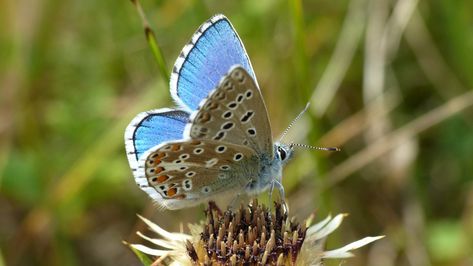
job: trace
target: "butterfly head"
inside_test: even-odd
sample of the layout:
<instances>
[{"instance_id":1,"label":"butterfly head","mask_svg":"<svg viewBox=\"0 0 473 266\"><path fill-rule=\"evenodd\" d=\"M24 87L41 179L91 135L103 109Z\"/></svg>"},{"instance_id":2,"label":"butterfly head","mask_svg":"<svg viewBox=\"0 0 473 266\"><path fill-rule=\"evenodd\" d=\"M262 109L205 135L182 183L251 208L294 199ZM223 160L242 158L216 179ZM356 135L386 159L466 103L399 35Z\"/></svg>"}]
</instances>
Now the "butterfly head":
<instances>
[{"instance_id":1,"label":"butterfly head","mask_svg":"<svg viewBox=\"0 0 473 266\"><path fill-rule=\"evenodd\" d=\"M279 160L281 163L282 164L286 164L293 156L293 146L292 144L276 143L275 144L275 159Z\"/></svg>"}]
</instances>

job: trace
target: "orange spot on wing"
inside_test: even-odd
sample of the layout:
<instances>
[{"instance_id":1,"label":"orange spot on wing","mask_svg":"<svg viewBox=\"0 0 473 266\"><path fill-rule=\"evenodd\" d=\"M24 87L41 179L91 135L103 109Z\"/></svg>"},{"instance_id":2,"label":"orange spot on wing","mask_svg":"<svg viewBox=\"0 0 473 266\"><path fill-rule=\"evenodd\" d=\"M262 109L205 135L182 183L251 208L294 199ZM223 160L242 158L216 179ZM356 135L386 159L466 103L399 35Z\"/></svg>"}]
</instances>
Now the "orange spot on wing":
<instances>
[{"instance_id":1,"label":"orange spot on wing","mask_svg":"<svg viewBox=\"0 0 473 266\"><path fill-rule=\"evenodd\" d=\"M203 143L200 141L194 140L190 143L193 145L199 145Z\"/></svg>"},{"instance_id":2,"label":"orange spot on wing","mask_svg":"<svg viewBox=\"0 0 473 266\"><path fill-rule=\"evenodd\" d=\"M157 167L155 170L156 173L159 173L165 170L165 168L163 167Z\"/></svg>"},{"instance_id":3,"label":"orange spot on wing","mask_svg":"<svg viewBox=\"0 0 473 266\"><path fill-rule=\"evenodd\" d=\"M172 151L179 151L181 147L181 145L177 144L173 144L171 148Z\"/></svg>"},{"instance_id":4,"label":"orange spot on wing","mask_svg":"<svg viewBox=\"0 0 473 266\"><path fill-rule=\"evenodd\" d=\"M201 113L198 118L198 120L200 123L204 123L209 121L210 119L210 115L208 113L204 112L205 113Z\"/></svg>"},{"instance_id":5,"label":"orange spot on wing","mask_svg":"<svg viewBox=\"0 0 473 266\"><path fill-rule=\"evenodd\" d=\"M175 196L177 192L177 188L171 188L167 191L167 195L170 197L171 197Z\"/></svg>"},{"instance_id":6,"label":"orange spot on wing","mask_svg":"<svg viewBox=\"0 0 473 266\"><path fill-rule=\"evenodd\" d=\"M169 176L167 175L162 175L157 177L157 181L158 183L162 183L168 180L169 178Z\"/></svg>"},{"instance_id":7,"label":"orange spot on wing","mask_svg":"<svg viewBox=\"0 0 473 266\"><path fill-rule=\"evenodd\" d=\"M165 157L166 155L166 153L165 152L161 152L157 154L157 159L161 159Z\"/></svg>"},{"instance_id":8,"label":"orange spot on wing","mask_svg":"<svg viewBox=\"0 0 473 266\"><path fill-rule=\"evenodd\" d=\"M217 103L214 101L209 101L204 107L204 109L209 110L213 110L217 108L218 108L218 103Z\"/></svg>"},{"instance_id":9,"label":"orange spot on wing","mask_svg":"<svg viewBox=\"0 0 473 266\"><path fill-rule=\"evenodd\" d=\"M213 98L217 99L218 100L224 100L225 98L225 92L221 90L219 91L218 92L214 94Z\"/></svg>"}]
</instances>

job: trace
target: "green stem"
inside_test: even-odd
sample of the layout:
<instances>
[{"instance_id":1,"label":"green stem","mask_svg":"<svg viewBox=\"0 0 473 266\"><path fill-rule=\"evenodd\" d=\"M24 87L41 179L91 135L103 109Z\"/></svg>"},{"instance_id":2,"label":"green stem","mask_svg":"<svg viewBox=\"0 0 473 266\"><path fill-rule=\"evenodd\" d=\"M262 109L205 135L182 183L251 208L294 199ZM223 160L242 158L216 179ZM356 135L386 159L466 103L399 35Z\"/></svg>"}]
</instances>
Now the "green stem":
<instances>
[{"instance_id":1,"label":"green stem","mask_svg":"<svg viewBox=\"0 0 473 266\"><path fill-rule=\"evenodd\" d=\"M164 57L154 32L149 25L148 20L143 10L139 0L131 0L137 11L142 21L144 29L146 39L156 61L158 65L160 71L165 80L169 80L170 75L167 69L167 65Z\"/></svg>"}]
</instances>

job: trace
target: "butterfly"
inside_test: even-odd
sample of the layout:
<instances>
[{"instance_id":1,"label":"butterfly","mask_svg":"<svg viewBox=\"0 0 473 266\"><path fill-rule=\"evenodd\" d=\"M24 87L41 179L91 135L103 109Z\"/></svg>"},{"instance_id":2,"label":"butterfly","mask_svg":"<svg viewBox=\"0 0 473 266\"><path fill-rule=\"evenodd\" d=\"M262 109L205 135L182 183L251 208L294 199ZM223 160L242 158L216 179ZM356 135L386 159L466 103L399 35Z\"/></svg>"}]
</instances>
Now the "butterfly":
<instances>
[{"instance_id":1,"label":"butterfly","mask_svg":"<svg viewBox=\"0 0 473 266\"><path fill-rule=\"evenodd\" d=\"M276 187L284 200L284 189L281 183L283 166L293 155L293 145L273 142L268 113L251 64L242 42L229 20L223 15L219 14L212 17L200 26L182 50L174 65L170 80L171 95L180 107L175 109L165 108L139 113L126 128L125 139L127 155L136 183L144 191L162 207L170 209L179 209L192 206L225 195L254 195Z\"/></svg>"}]
</instances>

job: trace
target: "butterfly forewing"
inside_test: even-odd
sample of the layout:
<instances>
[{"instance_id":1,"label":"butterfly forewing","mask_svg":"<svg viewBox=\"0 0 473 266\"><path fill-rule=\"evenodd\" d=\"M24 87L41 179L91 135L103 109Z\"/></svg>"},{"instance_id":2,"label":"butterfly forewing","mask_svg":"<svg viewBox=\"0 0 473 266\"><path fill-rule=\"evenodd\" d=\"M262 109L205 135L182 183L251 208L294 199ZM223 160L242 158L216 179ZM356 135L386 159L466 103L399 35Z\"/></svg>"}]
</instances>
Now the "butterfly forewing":
<instances>
[{"instance_id":1,"label":"butterfly forewing","mask_svg":"<svg viewBox=\"0 0 473 266\"><path fill-rule=\"evenodd\" d=\"M244 46L230 22L225 16L220 14L214 16L200 26L199 29L195 32L190 41L183 49L176 62L173 69L170 82L171 92L175 100L188 110L196 110L200 101L204 98L218 85L221 78L234 65L241 65L254 77L254 72Z\"/></svg>"},{"instance_id":2,"label":"butterfly forewing","mask_svg":"<svg viewBox=\"0 0 473 266\"><path fill-rule=\"evenodd\" d=\"M144 185L154 188L158 195L156 201L168 208L180 208L179 204L186 206L194 205L213 197L222 192L239 191L252 180L259 168L255 153L252 149L242 146L224 142L208 140L185 140L162 144L149 152L144 159L144 175L147 181Z\"/></svg>"},{"instance_id":3,"label":"butterfly forewing","mask_svg":"<svg viewBox=\"0 0 473 266\"><path fill-rule=\"evenodd\" d=\"M237 66L232 68L228 74L223 78L218 87L209 94L201 103L198 110L192 114L191 119L185 130L184 135L188 134L192 139L208 139L218 141L222 141L250 147L255 150L258 154L266 154L272 158L273 152L273 148L271 130L266 108L261 94L253 79L242 66Z\"/></svg>"}]
</instances>

